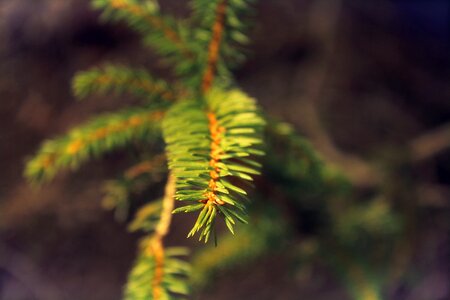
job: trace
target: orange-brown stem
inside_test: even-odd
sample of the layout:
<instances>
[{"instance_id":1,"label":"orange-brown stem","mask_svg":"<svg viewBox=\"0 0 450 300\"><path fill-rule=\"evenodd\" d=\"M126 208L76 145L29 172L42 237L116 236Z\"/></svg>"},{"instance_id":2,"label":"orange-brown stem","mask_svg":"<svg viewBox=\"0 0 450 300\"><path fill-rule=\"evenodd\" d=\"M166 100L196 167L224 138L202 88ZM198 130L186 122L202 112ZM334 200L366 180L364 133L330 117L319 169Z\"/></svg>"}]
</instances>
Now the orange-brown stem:
<instances>
[{"instance_id":1,"label":"orange-brown stem","mask_svg":"<svg viewBox=\"0 0 450 300\"><path fill-rule=\"evenodd\" d=\"M155 269L152 284L153 299L156 300L161 299L163 293L162 284L164 276L164 267L165 257L163 239L167 234L171 223L172 213L174 206L175 182L175 177L171 174L170 174L166 185L165 192L160 220L156 228L153 236L149 242L148 247L149 255L153 255L155 262Z\"/></svg>"},{"instance_id":2,"label":"orange-brown stem","mask_svg":"<svg viewBox=\"0 0 450 300\"><path fill-rule=\"evenodd\" d=\"M87 143L91 143L104 138L108 135L113 134L133 128L142 125L145 121L150 120L159 120L163 117L163 113L158 111L147 114L138 115L134 116L127 120L122 121L103 128L98 129L90 134L86 139L81 138L73 140L72 142L68 144L66 150L68 154L73 155L77 154Z\"/></svg>"},{"instance_id":3,"label":"orange-brown stem","mask_svg":"<svg viewBox=\"0 0 450 300\"><path fill-rule=\"evenodd\" d=\"M216 188L217 190L217 182L219 178L219 169L217 165L220 161L220 156L222 153L220 145L225 129L224 127L220 126L214 113L210 112L209 111L208 116L210 134L211 138L211 143L210 160L209 164L212 169L210 172L210 180L208 186L208 192L205 194L206 200L202 201L206 204L211 204L224 205L225 203L217 197Z\"/></svg>"},{"instance_id":4,"label":"orange-brown stem","mask_svg":"<svg viewBox=\"0 0 450 300\"><path fill-rule=\"evenodd\" d=\"M161 167L163 163L165 160L165 155L161 154L154 157L153 159L144 161L137 164L128 169L125 173L125 178L130 180L138 177L142 175L143 174L148 173L157 168Z\"/></svg>"},{"instance_id":5,"label":"orange-brown stem","mask_svg":"<svg viewBox=\"0 0 450 300\"><path fill-rule=\"evenodd\" d=\"M141 89L150 95L159 94L164 100L171 101L175 100L175 95L172 91L164 89L163 87L156 84L152 84L152 83L145 80L138 79L124 82L119 79L105 74L106 75L102 75L96 79L96 82L101 85L111 85L115 83L121 84L126 83L130 87L138 89Z\"/></svg>"},{"instance_id":6,"label":"orange-brown stem","mask_svg":"<svg viewBox=\"0 0 450 300\"><path fill-rule=\"evenodd\" d=\"M162 239L156 239L151 242L149 247L152 254L155 260L155 266L154 277L152 283L152 289L153 299L157 300L161 298L163 292L161 284L164 276L164 249Z\"/></svg>"},{"instance_id":7,"label":"orange-brown stem","mask_svg":"<svg viewBox=\"0 0 450 300\"><path fill-rule=\"evenodd\" d=\"M202 81L202 91L205 93L211 88L215 75L217 68L218 58L219 60L220 47L223 37L223 33L225 25L225 19L227 7L227 0L221 0L218 5L216 11L216 16L213 28L212 38L209 45L208 51L207 64L205 72Z\"/></svg>"},{"instance_id":8,"label":"orange-brown stem","mask_svg":"<svg viewBox=\"0 0 450 300\"><path fill-rule=\"evenodd\" d=\"M178 33L171 28L167 26L167 25L162 19L157 16L147 14L139 5L131 4L123 0L111 0L111 4L113 8L123 10L128 12L136 16L141 17L152 26L158 29L162 30L163 34L167 37L167 39L174 43L178 48L182 49L184 54L188 54L186 51L185 46Z\"/></svg>"}]
</instances>

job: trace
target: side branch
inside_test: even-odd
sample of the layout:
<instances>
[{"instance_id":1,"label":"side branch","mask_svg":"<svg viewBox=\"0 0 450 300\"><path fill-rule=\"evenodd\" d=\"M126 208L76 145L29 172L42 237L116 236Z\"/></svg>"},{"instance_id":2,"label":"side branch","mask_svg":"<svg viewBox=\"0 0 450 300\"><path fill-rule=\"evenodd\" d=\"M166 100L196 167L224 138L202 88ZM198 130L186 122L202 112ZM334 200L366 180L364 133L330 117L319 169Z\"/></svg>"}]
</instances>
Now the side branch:
<instances>
[{"instance_id":1,"label":"side branch","mask_svg":"<svg viewBox=\"0 0 450 300\"><path fill-rule=\"evenodd\" d=\"M111 0L110 5L115 9L124 11L130 14L140 18L147 22L153 28L161 30L164 35L167 39L175 44L180 48L184 48L184 44L182 40L176 31L171 28L165 23L163 19L155 15L148 14L141 6L134 4L128 3L124 0Z\"/></svg>"},{"instance_id":2,"label":"side branch","mask_svg":"<svg viewBox=\"0 0 450 300\"><path fill-rule=\"evenodd\" d=\"M152 239L150 240L148 248L149 254L154 256L155 264L154 276L152 282L152 287L153 299L160 299L163 294L163 289L162 284L164 276L165 254L164 252L163 239L168 233L171 222L174 205L175 185L175 177L171 174L170 174L166 185L164 197L162 203L162 208L160 220L156 228Z\"/></svg>"},{"instance_id":3,"label":"side branch","mask_svg":"<svg viewBox=\"0 0 450 300\"><path fill-rule=\"evenodd\" d=\"M73 89L77 97L82 98L94 93L98 93L103 94L108 92L121 93L129 93L138 96L145 96L154 99L161 99L168 102L174 101L176 97L174 91L169 88L169 84L162 80L157 80L144 70L138 69L131 69L126 67L113 65L107 65L100 68L96 68L83 72L77 74L73 82Z\"/></svg>"},{"instance_id":4,"label":"side branch","mask_svg":"<svg viewBox=\"0 0 450 300\"><path fill-rule=\"evenodd\" d=\"M225 17L227 8L228 0L221 0L218 4L216 11L216 16L213 28L212 38L209 45L208 51L207 64L205 72L202 81L202 91L205 93L211 88L217 68L218 58L219 60L220 46L223 38L223 34L225 26Z\"/></svg>"},{"instance_id":5,"label":"side branch","mask_svg":"<svg viewBox=\"0 0 450 300\"><path fill-rule=\"evenodd\" d=\"M167 148L169 167L177 178L176 200L183 201L183 206L177 208L173 213L199 212L197 219L188 237L194 236L199 231L199 240L207 242L211 233L214 229L216 216L223 217L228 228L232 233L235 220L247 224L246 217L245 201L248 193L242 188L240 183L253 181L253 175L259 175L261 166L256 160L256 156L261 156L265 153L260 149L262 142L262 130L265 123L261 116L254 100L237 90L227 91L212 89L206 96L206 107L195 101L179 103L169 110L163 122L163 133Z\"/></svg>"},{"instance_id":6,"label":"side branch","mask_svg":"<svg viewBox=\"0 0 450 300\"><path fill-rule=\"evenodd\" d=\"M165 194L163 200L163 204L160 221L155 231L155 236L160 239L164 238L168 233L172 217L172 213L174 206L174 197L176 189L175 182L175 177L173 174L169 174L168 181L165 188Z\"/></svg>"},{"instance_id":7,"label":"side branch","mask_svg":"<svg viewBox=\"0 0 450 300\"><path fill-rule=\"evenodd\" d=\"M164 154L159 154L152 159L143 161L127 169L124 175L124 178L128 180L132 180L144 174L152 172L155 168L160 168L163 164L164 161L165 163L166 158Z\"/></svg>"},{"instance_id":8,"label":"side branch","mask_svg":"<svg viewBox=\"0 0 450 300\"><path fill-rule=\"evenodd\" d=\"M414 139L409 143L409 147L411 152L411 158L413 162L420 162L430 158L444 151L450 147L450 124L446 124L441 127L437 128Z\"/></svg>"},{"instance_id":9,"label":"side branch","mask_svg":"<svg viewBox=\"0 0 450 300\"><path fill-rule=\"evenodd\" d=\"M153 233L143 239L141 244L138 258L129 276L125 294L125 300L148 299L158 300L169 299L176 299L171 294L182 295L188 295L189 291L187 280L190 269L189 264L175 257L180 256L186 256L189 252L183 248L165 248L163 241L164 237L168 234L172 218L172 212L174 205L175 190L176 186L175 180L175 176L171 173L168 178L165 190L165 194L162 201L152 202L141 208L135 221L130 226L130 230L143 230L147 232L152 231ZM157 223L149 226L149 223L153 223L154 218Z\"/></svg>"},{"instance_id":10,"label":"side branch","mask_svg":"<svg viewBox=\"0 0 450 300\"><path fill-rule=\"evenodd\" d=\"M25 173L26 177L38 183L52 179L56 173L62 169L67 168L75 169L82 163L92 156L97 157L107 152L123 146L133 140L145 141L156 135L160 121L164 114L162 111L151 109L127 109L120 112L103 115L94 120L73 129L66 135L56 139L48 141L42 145L40 150L34 158L28 162Z\"/></svg>"}]
</instances>

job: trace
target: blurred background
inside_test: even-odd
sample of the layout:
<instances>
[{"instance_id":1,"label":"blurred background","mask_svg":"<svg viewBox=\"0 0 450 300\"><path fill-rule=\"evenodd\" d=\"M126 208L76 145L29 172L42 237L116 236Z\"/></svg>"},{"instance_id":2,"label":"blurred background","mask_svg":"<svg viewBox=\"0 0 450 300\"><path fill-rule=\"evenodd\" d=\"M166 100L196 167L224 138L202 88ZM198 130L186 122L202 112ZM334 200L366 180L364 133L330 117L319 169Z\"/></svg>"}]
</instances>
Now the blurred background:
<instances>
[{"instance_id":1,"label":"blurred background","mask_svg":"<svg viewBox=\"0 0 450 300\"><path fill-rule=\"evenodd\" d=\"M397 208L403 228L393 240L405 240L396 256L402 271L385 285L383 294L386 299L431 300L450 300L450 2L446 0L260 0L256 5L248 61L234 72L239 85L258 100L269 113L290 123L310 141L322 158L349 179L360 197L376 197L380 190L389 195L389 203ZM125 225L114 221L114 214L101 208L101 184L105 178L112 178L126 167L126 154L114 153L91 163L75 173L65 173L40 189L32 189L22 177L25 160L38 150L41 141L59 134L97 113L113 110L137 101L120 97L100 97L77 102L71 94L71 79L75 72L109 61L153 68L164 74L154 55L142 46L137 35L122 24L99 23L98 13L91 10L87 0L0 0L0 300L34 299L43 300L61 299L106 300L120 299L122 288L135 254L138 234L128 234ZM248 267L219 273L211 285L197 294L196 299L351 299L338 268L330 268L322 261L312 266L299 258L298 265L287 259L284 250L279 249L260 256ZM309 207L302 206L298 215L291 217L296 225L290 237L283 241L283 247L309 253L321 239L317 217ZM162 0L162 10L183 17L189 13L185 0ZM170 240L184 240L185 230L175 230ZM330 254L338 250L328 247Z\"/></svg>"}]
</instances>

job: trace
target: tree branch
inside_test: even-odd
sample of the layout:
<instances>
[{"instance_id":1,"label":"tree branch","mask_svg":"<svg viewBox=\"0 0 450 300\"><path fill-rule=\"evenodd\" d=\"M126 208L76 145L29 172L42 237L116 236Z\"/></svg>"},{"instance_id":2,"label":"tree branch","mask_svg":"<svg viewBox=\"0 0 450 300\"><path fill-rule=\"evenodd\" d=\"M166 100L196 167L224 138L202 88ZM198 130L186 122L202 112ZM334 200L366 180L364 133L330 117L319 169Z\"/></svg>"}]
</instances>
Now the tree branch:
<instances>
[{"instance_id":1,"label":"tree branch","mask_svg":"<svg viewBox=\"0 0 450 300\"><path fill-rule=\"evenodd\" d=\"M416 163L426 160L437 155L446 150L450 148L450 124L446 124L442 126L424 134L412 140L409 144L410 151L411 155L411 160Z\"/></svg>"},{"instance_id":2,"label":"tree branch","mask_svg":"<svg viewBox=\"0 0 450 300\"><path fill-rule=\"evenodd\" d=\"M153 255L155 259L155 273L152 282L152 287L153 299L161 299L163 292L162 282L164 277L164 269L165 257L163 239L169 231L172 217L172 212L174 208L174 197L176 189L175 175L169 174L168 180L165 189L165 194L162 203L162 207L161 216L153 236L149 242L148 248L149 254Z\"/></svg>"},{"instance_id":3,"label":"tree branch","mask_svg":"<svg viewBox=\"0 0 450 300\"><path fill-rule=\"evenodd\" d=\"M212 37L208 49L208 53L207 66L203 77L202 84L202 90L205 94L209 90L212 85L217 67L219 57L220 49L220 45L222 41L225 24L225 17L227 6L227 0L222 0L217 4L215 23L214 21Z\"/></svg>"}]
</instances>

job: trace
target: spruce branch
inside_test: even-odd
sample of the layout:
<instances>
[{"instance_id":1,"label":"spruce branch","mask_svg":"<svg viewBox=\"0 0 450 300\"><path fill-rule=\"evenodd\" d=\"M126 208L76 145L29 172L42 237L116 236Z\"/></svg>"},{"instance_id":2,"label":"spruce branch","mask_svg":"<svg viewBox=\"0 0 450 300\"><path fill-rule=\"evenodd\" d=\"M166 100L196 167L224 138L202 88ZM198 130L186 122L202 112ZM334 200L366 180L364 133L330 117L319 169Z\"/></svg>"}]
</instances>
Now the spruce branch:
<instances>
[{"instance_id":1,"label":"spruce branch","mask_svg":"<svg viewBox=\"0 0 450 300\"><path fill-rule=\"evenodd\" d=\"M139 208L128 229L146 233L140 244L138 257L129 275L125 290L125 300L176 299L189 294L190 265L178 257L187 255L185 248L165 248L164 239L168 235L173 213L197 213L196 220L187 237L198 235L200 240L208 241L219 217L223 219L230 232L218 247L200 252L194 261L199 271L194 283L201 283L221 269L264 255L276 247L283 246L289 235L283 216L263 215L269 211L277 211L265 203L260 219L232 237L237 222L248 223L248 193L255 176L259 175L262 166L258 157L265 155L265 173L270 183L290 197L292 207L303 205L306 198L338 200L327 203L319 203L331 221L327 222L331 243L322 247L328 259L337 261L357 299L381 299L381 285L374 278L374 272L366 267L370 260L344 256L347 250L354 247L362 228L369 238L395 231L395 216L384 202L374 202L351 209L340 199L349 196L351 182L373 186L379 177L370 167L351 157L343 157L334 147L317 122L317 108L313 105L305 105L312 131L317 131L317 144L343 162L342 166L350 166L350 181L323 161L309 143L285 123L270 122L264 139L265 122L255 101L240 91L232 88L230 67L244 58L240 46L248 43L242 18L250 9L250 0L193 0L193 17L185 22L162 14L156 0L92 0L93 7L103 11L103 18L124 22L141 34L145 43L153 47L164 60L172 63L178 80L172 89L166 81L153 78L146 70L109 65L78 74L73 83L75 94L82 98L94 93L129 93L156 103L149 107L147 102L140 108L133 108L101 116L74 129L64 136L45 143L35 157L27 165L26 176L34 182L49 180L60 170L66 168L74 169L87 160L136 141L143 143L159 140L161 128L166 144L165 153L131 167L123 174L122 179L111 182L107 194L109 207L123 212L130 203L130 194L142 183L146 188L161 171L167 155L169 173L163 199L149 202ZM410 148L413 160L419 161L441 152L449 145L447 136L450 129L446 127L436 133L411 142ZM320 76L309 98L315 99L322 89L318 88L327 78L328 63L318 70ZM332 55L335 41L331 40L327 53ZM334 0L331 4L340 7L340 0ZM330 259L330 247L337 250ZM180 206L174 210L175 200L179 201ZM332 26L337 18L329 18ZM361 248L373 247L374 243Z\"/></svg>"},{"instance_id":2,"label":"spruce branch","mask_svg":"<svg viewBox=\"0 0 450 300\"><path fill-rule=\"evenodd\" d=\"M133 0L93 0L93 4L94 8L103 10L103 18L118 21L125 21L130 27L143 35L144 42L152 47L165 58L177 65L181 64L185 67L187 60L191 61L195 58L195 54L192 49L192 45L189 38L191 30L187 25L161 13L159 7L158 2L154 0L150 0L144 3Z\"/></svg>"},{"instance_id":3,"label":"spruce branch","mask_svg":"<svg viewBox=\"0 0 450 300\"><path fill-rule=\"evenodd\" d=\"M70 168L74 170L78 168L80 164L93 157L97 157L105 153L124 146L134 140L143 142L155 139L158 135L160 121L164 113L156 107L153 108L131 108L116 113L112 113L99 116L92 120L71 130L67 135L43 143L37 154L26 164L25 176L33 182L38 183L51 180L60 169Z\"/></svg>"},{"instance_id":4,"label":"spruce branch","mask_svg":"<svg viewBox=\"0 0 450 300\"><path fill-rule=\"evenodd\" d=\"M108 64L102 67L96 67L88 71L81 72L75 75L73 82L73 89L76 96L80 98L84 98L95 93L100 94L104 94L109 92L113 92L117 94L128 93L132 94L138 97L146 98L153 101L168 102L174 101L176 97L175 91L171 89L168 83L160 79L156 80L145 69L133 69L122 66Z\"/></svg>"},{"instance_id":5,"label":"spruce branch","mask_svg":"<svg viewBox=\"0 0 450 300\"><path fill-rule=\"evenodd\" d=\"M115 216L118 221L124 222L128 217L131 200L133 195L141 193L144 189L148 187L154 177L160 175L165 169L165 155L161 154L157 154L153 158L142 161L128 168L120 178L113 180L107 180L103 186L104 195L102 199L102 206L108 210L114 210ZM137 223L140 224L144 222L146 227L148 227L146 220L139 221L144 218L142 215L146 216L148 210L146 206L143 206L143 212L136 214ZM140 225L136 225L134 221L133 223L136 228Z\"/></svg>"},{"instance_id":6,"label":"spruce branch","mask_svg":"<svg viewBox=\"0 0 450 300\"><path fill-rule=\"evenodd\" d=\"M165 194L162 203L162 207L160 220L157 226L151 242L150 243L150 250L154 256L155 262L155 266L154 277L152 282L153 290L153 299L160 299L162 294L162 284L164 273L164 249L162 241L164 237L168 233L171 221L172 215L172 211L174 207L175 185L175 177L171 174L170 174L165 190Z\"/></svg>"},{"instance_id":7,"label":"spruce branch","mask_svg":"<svg viewBox=\"0 0 450 300\"><path fill-rule=\"evenodd\" d=\"M255 158L264 154L262 150L262 130L265 123L254 100L237 90L221 89L214 87L216 77L226 78L229 74L225 58L232 55L226 43L229 36L239 37L237 12L247 2L234 0L196 1L207 5L205 19L199 22L201 28L195 32L195 36L205 33L199 41L191 42L192 32L190 28L161 14L156 1L141 2L133 0L93 0L94 7L102 9L104 18L124 21L143 35L145 41L154 47L165 58L174 63L176 75L183 75L181 79L194 84L186 86L192 91L200 92L199 99L192 101L176 101L187 96L186 91L181 95L162 80L156 80L146 71L111 65L77 74L73 84L76 96L85 97L93 93L130 93L159 103L159 107L132 109L100 117L71 131L65 136L45 143L34 159L29 162L26 173L29 178L36 181L50 180L60 169L68 167L75 169L86 160L125 145L133 140L144 142L157 137L160 123L163 118L163 132L166 142L170 173L162 201L153 201L141 207L130 227L130 231L143 230L149 234L142 241L139 255L129 277L125 292L125 299L175 299L177 295L187 295L189 289L186 280L189 274L189 265L176 257L185 254L185 249L171 248L165 249L163 241L169 230L172 213L200 211L189 237L199 232L200 240L208 240L214 229L217 215L222 217L232 234L237 221L246 223L247 188L255 175L259 175L261 166ZM126 171L124 181L133 182L144 174L152 171L153 163L144 162ZM127 203L129 191L110 190ZM174 199L185 202L183 206L174 210ZM163 109L171 107L168 115L164 115Z\"/></svg>"},{"instance_id":8,"label":"spruce branch","mask_svg":"<svg viewBox=\"0 0 450 300\"><path fill-rule=\"evenodd\" d=\"M136 213L132 221L128 225L128 230L131 232L136 232L140 231L144 232L149 233L154 231L159 221L162 207L162 199L157 199L159 200L152 201L140 207Z\"/></svg>"},{"instance_id":9,"label":"spruce branch","mask_svg":"<svg viewBox=\"0 0 450 300\"><path fill-rule=\"evenodd\" d=\"M146 33L156 30L160 30L168 40L177 45L183 44L182 43L181 39L175 29L171 27L167 21L162 16L158 15L160 13L157 1L148 1L145 5L132 0L94 0L93 3L94 8L103 9L105 17L110 17L114 19L126 21L130 26L141 32Z\"/></svg>"},{"instance_id":10,"label":"spruce branch","mask_svg":"<svg viewBox=\"0 0 450 300\"><path fill-rule=\"evenodd\" d=\"M198 42L199 48L199 55L200 69L196 72L200 73L200 77L196 83L200 82L202 92L205 92L213 85L215 77L220 77L223 82L232 82L232 76L229 70L232 67L243 61L245 57L241 46L248 44L248 39L245 34L247 27L244 20L251 9L250 0L194 0L191 2L193 11L192 23L200 25L193 29L195 38Z\"/></svg>"},{"instance_id":11,"label":"spruce branch","mask_svg":"<svg viewBox=\"0 0 450 300\"><path fill-rule=\"evenodd\" d=\"M155 300L164 299L178 299L180 295L187 295L189 291L187 280L190 270L190 266L185 262L175 257L187 255L186 249L182 248L172 248L164 249L163 240L169 231L174 204L175 184L175 177L170 174L165 189L165 194L159 210L159 219L153 233L142 241L141 248L141 252L130 274L125 293L125 299L130 300L142 299L143 300L151 299ZM153 209L150 212L152 216L156 210Z\"/></svg>"},{"instance_id":12,"label":"spruce branch","mask_svg":"<svg viewBox=\"0 0 450 300\"><path fill-rule=\"evenodd\" d=\"M267 146L267 153L263 163L269 180L282 184L282 190L294 194L297 199L299 194L304 199L311 197L315 198L330 195L347 195L351 189L351 182L337 169L325 163L323 159L309 141L304 137L296 133L293 127L287 123L269 119L266 127L265 138Z\"/></svg>"},{"instance_id":13,"label":"spruce branch","mask_svg":"<svg viewBox=\"0 0 450 300\"><path fill-rule=\"evenodd\" d=\"M172 213L174 206L175 195L176 187L176 179L173 174L169 174L169 177L165 189L165 194L162 202L163 204L160 221L155 231L155 237L161 241L168 233L172 218Z\"/></svg>"},{"instance_id":14,"label":"spruce branch","mask_svg":"<svg viewBox=\"0 0 450 300\"><path fill-rule=\"evenodd\" d=\"M226 91L216 89L210 91L206 96L206 109L201 103L193 101L185 101L173 106L166 116L163 122L163 132L167 145L169 167L177 179L177 186L176 199L188 204L178 208L173 212L191 212L200 211L196 223L188 235L190 237L200 231L200 240L207 242L214 228L216 215L224 217L226 224L230 231L234 232L233 226L239 221L246 223L246 212L244 202L247 198L247 192L234 181L248 182L253 180L253 175L259 175L260 164L254 160L254 156L264 155L260 148L262 141L261 131L265 123L259 114L258 108L253 100L238 90Z\"/></svg>"},{"instance_id":15,"label":"spruce branch","mask_svg":"<svg viewBox=\"0 0 450 300\"><path fill-rule=\"evenodd\" d=\"M125 175L124 173L124 178L128 180L132 180L144 174L148 174L156 169L160 169L165 161L166 159L164 154L160 154L155 156L151 159L142 161L126 170Z\"/></svg>"},{"instance_id":16,"label":"spruce branch","mask_svg":"<svg viewBox=\"0 0 450 300\"><path fill-rule=\"evenodd\" d=\"M227 7L227 0L220 0L217 5L215 14L215 18L212 29L212 36L208 47L207 64L204 73L202 81L202 90L204 94L211 88L214 78L217 67L219 56L220 48L222 40L225 23L225 19Z\"/></svg>"}]
</instances>

